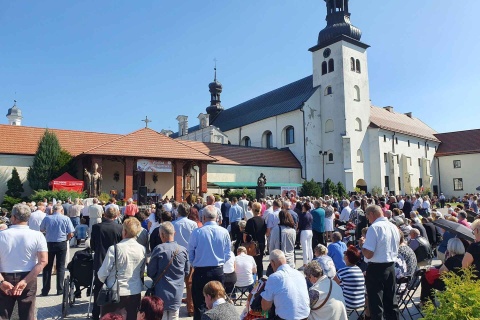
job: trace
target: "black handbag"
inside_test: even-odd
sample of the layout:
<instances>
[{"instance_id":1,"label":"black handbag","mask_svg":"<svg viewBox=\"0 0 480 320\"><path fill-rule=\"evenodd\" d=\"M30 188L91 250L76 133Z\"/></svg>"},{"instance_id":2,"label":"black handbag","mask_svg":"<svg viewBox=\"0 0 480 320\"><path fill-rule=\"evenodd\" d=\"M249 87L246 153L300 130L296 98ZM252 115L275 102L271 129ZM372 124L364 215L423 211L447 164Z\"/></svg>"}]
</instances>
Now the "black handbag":
<instances>
[{"instance_id":1,"label":"black handbag","mask_svg":"<svg viewBox=\"0 0 480 320\"><path fill-rule=\"evenodd\" d=\"M97 304L98 306L102 306L119 303L120 302L119 285L118 279L117 258L117 246L115 243L114 248L114 253L115 261L114 259L115 267L115 281L110 288L105 283L102 288L99 292L97 299ZM116 290L112 289L116 284Z\"/></svg>"}]
</instances>

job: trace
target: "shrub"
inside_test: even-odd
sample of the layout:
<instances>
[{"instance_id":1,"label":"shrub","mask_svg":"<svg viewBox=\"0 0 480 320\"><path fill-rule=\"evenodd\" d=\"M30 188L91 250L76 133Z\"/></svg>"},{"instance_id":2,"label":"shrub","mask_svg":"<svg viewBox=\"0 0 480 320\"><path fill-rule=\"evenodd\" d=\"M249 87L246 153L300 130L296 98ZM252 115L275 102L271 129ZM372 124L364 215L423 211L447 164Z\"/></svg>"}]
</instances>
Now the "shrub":
<instances>
[{"instance_id":1,"label":"shrub","mask_svg":"<svg viewBox=\"0 0 480 320\"><path fill-rule=\"evenodd\" d=\"M7 182L7 186L8 190L6 191L6 195L15 198L20 198L22 193L24 192L23 185L19 177L18 170L14 167L12 170L12 178Z\"/></svg>"},{"instance_id":2,"label":"shrub","mask_svg":"<svg viewBox=\"0 0 480 320\"><path fill-rule=\"evenodd\" d=\"M375 196L379 196L383 194L383 192L381 188L377 186L374 186L371 191L372 195Z\"/></svg>"},{"instance_id":3,"label":"shrub","mask_svg":"<svg viewBox=\"0 0 480 320\"><path fill-rule=\"evenodd\" d=\"M49 190L39 190L34 192L34 194L29 198L32 200L37 202L41 201L45 198L49 200L55 199L65 201L69 198L73 200L76 198L86 198L86 194L85 192L79 193L74 191L60 190L55 191Z\"/></svg>"},{"instance_id":4,"label":"shrub","mask_svg":"<svg viewBox=\"0 0 480 320\"><path fill-rule=\"evenodd\" d=\"M463 275L457 275L452 272L445 273L442 278L446 286L446 291L435 291L436 300L440 303L439 307L435 307L432 302L427 303L423 312L425 320L449 320L453 319L458 320L480 319L480 291L478 288L480 282L474 273L475 268L464 269Z\"/></svg>"},{"instance_id":5,"label":"shrub","mask_svg":"<svg viewBox=\"0 0 480 320\"><path fill-rule=\"evenodd\" d=\"M346 197L348 195L346 190L342 182L339 181L337 184L336 189L337 189L338 197L341 198Z\"/></svg>"},{"instance_id":6,"label":"shrub","mask_svg":"<svg viewBox=\"0 0 480 320\"><path fill-rule=\"evenodd\" d=\"M14 205L15 205L22 202L23 200L20 198L13 197L6 195L5 194L4 199L0 206L3 208L9 210L7 211L11 211Z\"/></svg>"},{"instance_id":7,"label":"shrub","mask_svg":"<svg viewBox=\"0 0 480 320\"><path fill-rule=\"evenodd\" d=\"M309 181L305 180L302 184L302 186L300 192L302 196L310 196L319 198L322 193L322 190L320 185L312 179Z\"/></svg>"},{"instance_id":8,"label":"shrub","mask_svg":"<svg viewBox=\"0 0 480 320\"><path fill-rule=\"evenodd\" d=\"M251 200L256 199L256 191L254 190L250 190L245 188L242 190L237 190L231 191L228 193L228 197L230 200L234 197L237 197L235 198L239 199L244 195L242 194L246 194L248 200L253 201Z\"/></svg>"},{"instance_id":9,"label":"shrub","mask_svg":"<svg viewBox=\"0 0 480 320\"><path fill-rule=\"evenodd\" d=\"M328 178L325 182L324 190L325 194L324 195L338 196L337 195L337 189L335 184L334 184L330 178Z\"/></svg>"}]
</instances>

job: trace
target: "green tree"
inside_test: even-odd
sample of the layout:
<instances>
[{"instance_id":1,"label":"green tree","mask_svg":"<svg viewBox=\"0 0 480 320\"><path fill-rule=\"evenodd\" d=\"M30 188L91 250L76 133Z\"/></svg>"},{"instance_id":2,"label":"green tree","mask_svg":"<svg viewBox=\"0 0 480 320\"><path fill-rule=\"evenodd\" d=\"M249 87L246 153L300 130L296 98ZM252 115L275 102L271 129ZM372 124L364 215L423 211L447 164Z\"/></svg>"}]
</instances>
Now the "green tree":
<instances>
[{"instance_id":1,"label":"green tree","mask_svg":"<svg viewBox=\"0 0 480 320\"><path fill-rule=\"evenodd\" d=\"M8 189L5 194L8 196L16 198L20 198L22 193L24 192L23 185L21 181L17 170L15 166L12 170L12 177L7 183L7 187Z\"/></svg>"},{"instance_id":2,"label":"green tree","mask_svg":"<svg viewBox=\"0 0 480 320\"><path fill-rule=\"evenodd\" d=\"M61 148L58 140L55 134L47 129L39 142L37 151L34 157L33 164L28 171L27 178L33 190L48 189L48 184L54 177L55 171L58 165L58 161L61 152Z\"/></svg>"},{"instance_id":3,"label":"green tree","mask_svg":"<svg viewBox=\"0 0 480 320\"><path fill-rule=\"evenodd\" d=\"M73 157L69 152L63 149L61 149L54 171L53 177L55 178L61 175L66 172L67 172L73 176L77 175L76 174L76 169L74 164Z\"/></svg>"},{"instance_id":4,"label":"green tree","mask_svg":"<svg viewBox=\"0 0 480 320\"><path fill-rule=\"evenodd\" d=\"M338 197L342 197L347 196L347 192L342 182L340 180L337 184L336 189L337 189Z\"/></svg>"},{"instance_id":5,"label":"green tree","mask_svg":"<svg viewBox=\"0 0 480 320\"><path fill-rule=\"evenodd\" d=\"M337 190L336 185L332 182L330 178L328 178L325 182L325 187L324 185L325 191L325 195L332 195L336 196L337 194Z\"/></svg>"},{"instance_id":6,"label":"green tree","mask_svg":"<svg viewBox=\"0 0 480 320\"><path fill-rule=\"evenodd\" d=\"M320 185L312 179L309 181L305 180L302 184L301 191L302 196L307 196L320 197L320 196L322 192Z\"/></svg>"}]
</instances>

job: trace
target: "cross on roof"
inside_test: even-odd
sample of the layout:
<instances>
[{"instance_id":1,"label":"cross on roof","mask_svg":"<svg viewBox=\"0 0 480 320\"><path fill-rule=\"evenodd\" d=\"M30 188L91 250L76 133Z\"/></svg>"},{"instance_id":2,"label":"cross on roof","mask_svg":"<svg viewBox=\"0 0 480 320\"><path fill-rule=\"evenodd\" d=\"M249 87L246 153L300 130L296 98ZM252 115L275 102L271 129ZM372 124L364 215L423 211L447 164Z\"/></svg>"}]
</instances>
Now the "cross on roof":
<instances>
[{"instance_id":1,"label":"cross on roof","mask_svg":"<svg viewBox=\"0 0 480 320\"><path fill-rule=\"evenodd\" d=\"M144 120L140 120L144 122L145 122L145 128L148 128L148 123L153 121L151 120L149 120L147 115Z\"/></svg>"}]
</instances>

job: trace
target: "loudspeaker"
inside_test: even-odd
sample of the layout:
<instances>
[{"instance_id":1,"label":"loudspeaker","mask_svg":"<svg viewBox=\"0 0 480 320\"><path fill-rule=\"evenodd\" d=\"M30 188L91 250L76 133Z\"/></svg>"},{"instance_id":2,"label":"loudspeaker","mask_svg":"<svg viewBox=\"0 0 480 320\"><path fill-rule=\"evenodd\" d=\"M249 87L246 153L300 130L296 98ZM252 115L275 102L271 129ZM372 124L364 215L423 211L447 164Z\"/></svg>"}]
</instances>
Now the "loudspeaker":
<instances>
[{"instance_id":1,"label":"loudspeaker","mask_svg":"<svg viewBox=\"0 0 480 320\"><path fill-rule=\"evenodd\" d=\"M140 196L138 197L140 205L146 205L147 203L147 187L145 186L141 186L140 185L139 190L138 194Z\"/></svg>"}]
</instances>

